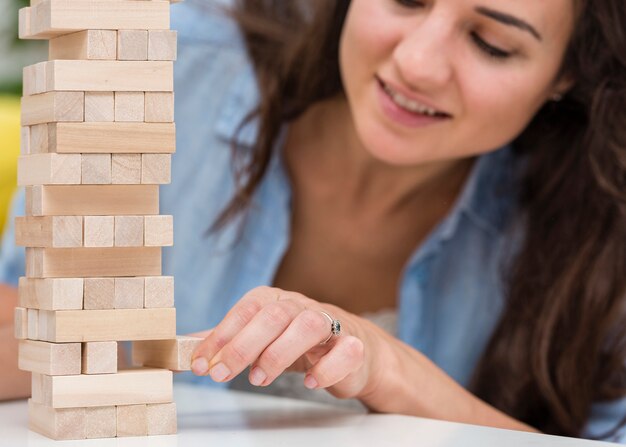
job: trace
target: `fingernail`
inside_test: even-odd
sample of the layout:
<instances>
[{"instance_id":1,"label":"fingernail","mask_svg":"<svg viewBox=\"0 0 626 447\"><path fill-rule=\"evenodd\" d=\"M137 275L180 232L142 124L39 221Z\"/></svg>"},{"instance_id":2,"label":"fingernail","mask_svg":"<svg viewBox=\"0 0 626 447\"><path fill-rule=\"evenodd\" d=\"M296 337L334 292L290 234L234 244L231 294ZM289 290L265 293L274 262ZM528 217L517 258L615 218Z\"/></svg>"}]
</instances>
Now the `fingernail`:
<instances>
[{"instance_id":1,"label":"fingernail","mask_svg":"<svg viewBox=\"0 0 626 447\"><path fill-rule=\"evenodd\" d=\"M212 379L217 382L220 382L227 378L231 373L231 371L227 368L225 364L221 363L219 363L212 368L211 369L210 374Z\"/></svg>"},{"instance_id":2,"label":"fingernail","mask_svg":"<svg viewBox=\"0 0 626 447\"><path fill-rule=\"evenodd\" d=\"M199 375L206 375L206 374L208 370L208 362L206 358L202 357L198 357L192 362L191 367L192 370L194 374Z\"/></svg>"},{"instance_id":3,"label":"fingernail","mask_svg":"<svg viewBox=\"0 0 626 447\"><path fill-rule=\"evenodd\" d=\"M306 388L311 389L317 388L319 384L318 383L316 379L310 374L307 374L304 380L304 384Z\"/></svg>"},{"instance_id":4,"label":"fingernail","mask_svg":"<svg viewBox=\"0 0 626 447\"><path fill-rule=\"evenodd\" d=\"M261 368L257 366L252 369L250 375L250 383L255 386L259 386L266 380L267 376L267 375Z\"/></svg>"}]
</instances>

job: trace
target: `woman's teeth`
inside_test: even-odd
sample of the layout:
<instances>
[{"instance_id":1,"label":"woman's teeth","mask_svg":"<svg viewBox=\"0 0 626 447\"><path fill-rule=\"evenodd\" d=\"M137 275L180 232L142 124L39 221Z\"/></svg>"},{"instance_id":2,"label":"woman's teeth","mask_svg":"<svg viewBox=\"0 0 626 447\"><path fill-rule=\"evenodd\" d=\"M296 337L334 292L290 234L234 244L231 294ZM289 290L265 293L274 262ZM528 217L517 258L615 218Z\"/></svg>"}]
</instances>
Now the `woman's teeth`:
<instances>
[{"instance_id":1,"label":"woman's teeth","mask_svg":"<svg viewBox=\"0 0 626 447\"><path fill-rule=\"evenodd\" d=\"M384 90L397 105L406 110L411 112L416 113L424 114L430 116L442 116L442 114L433 109L423 105L415 101L410 99L399 93L395 91L385 84L382 84Z\"/></svg>"}]
</instances>

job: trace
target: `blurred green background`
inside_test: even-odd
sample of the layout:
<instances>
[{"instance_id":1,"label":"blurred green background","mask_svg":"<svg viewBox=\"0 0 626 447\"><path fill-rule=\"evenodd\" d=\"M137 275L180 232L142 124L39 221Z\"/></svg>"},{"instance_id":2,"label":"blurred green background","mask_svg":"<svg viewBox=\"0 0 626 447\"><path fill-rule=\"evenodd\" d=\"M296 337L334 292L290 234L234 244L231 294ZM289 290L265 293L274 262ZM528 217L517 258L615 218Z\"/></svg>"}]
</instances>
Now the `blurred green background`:
<instances>
[{"instance_id":1,"label":"blurred green background","mask_svg":"<svg viewBox=\"0 0 626 447\"><path fill-rule=\"evenodd\" d=\"M0 145L0 234L4 227L6 216L10 201L16 186L16 177L17 157L19 156L20 118L19 106L22 86L21 79L23 67L46 59L47 43L42 41L21 41L17 39L18 29L18 9L27 6L29 2L24 0L0 0Z\"/></svg>"}]
</instances>

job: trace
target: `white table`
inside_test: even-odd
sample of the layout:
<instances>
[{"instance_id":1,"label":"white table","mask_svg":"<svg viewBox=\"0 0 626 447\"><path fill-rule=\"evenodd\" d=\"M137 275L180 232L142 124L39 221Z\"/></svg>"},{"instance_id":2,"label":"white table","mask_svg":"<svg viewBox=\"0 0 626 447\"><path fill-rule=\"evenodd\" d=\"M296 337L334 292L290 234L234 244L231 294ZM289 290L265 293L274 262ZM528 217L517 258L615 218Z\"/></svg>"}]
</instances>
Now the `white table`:
<instances>
[{"instance_id":1,"label":"white table","mask_svg":"<svg viewBox=\"0 0 626 447\"><path fill-rule=\"evenodd\" d=\"M176 384L175 397L178 408L178 435L72 441L53 441L27 429L27 401L0 403L0 447L42 447L46 446L69 447L138 447L142 446L159 447L215 446L222 447L265 446L328 447L332 446L455 447L590 447L610 444L451 423L405 416L368 414L310 402L231 391L214 390L195 386Z\"/></svg>"}]
</instances>

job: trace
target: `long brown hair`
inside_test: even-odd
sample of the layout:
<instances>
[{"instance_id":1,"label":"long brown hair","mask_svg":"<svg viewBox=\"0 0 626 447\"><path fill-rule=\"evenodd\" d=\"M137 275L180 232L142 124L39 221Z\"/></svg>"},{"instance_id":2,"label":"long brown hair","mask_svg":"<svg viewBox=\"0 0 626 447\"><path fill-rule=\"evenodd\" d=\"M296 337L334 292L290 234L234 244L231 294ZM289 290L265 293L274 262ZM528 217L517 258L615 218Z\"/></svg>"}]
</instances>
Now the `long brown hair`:
<instances>
[{"instance_id":1,"label":"long brown hair","mask_svg":"<svg viewBox=\"0 0 626 447\"><path fill-rule=\"evenodd\" d=\"M521 209L526 237L507 278L508 294L504 312L477 367L470 389L479 397L508 414L547 433L579 437L590 414L592 403L626 397L626 32L626 12L622 0L578 0L578 20L562 64L561 74L569 76L575 84L561 102L546 104L512 145L528 159L522 184ZM338 41L351 0L316 0L311 2L272 0L240 0L231 12L240 26L257 76L261 97L259 105L243 123L257 118L260 132L250 156L236 158L237 194L214 225L221 228L247 207L266 171L281 125L301 115L311 104L342 92L338 60Z\"/></svg>"}]
</instances>

